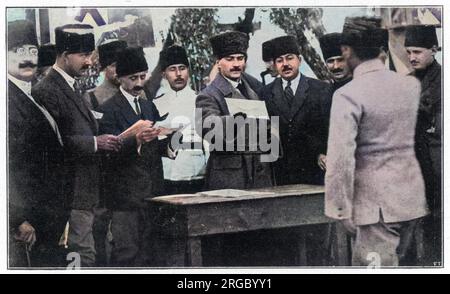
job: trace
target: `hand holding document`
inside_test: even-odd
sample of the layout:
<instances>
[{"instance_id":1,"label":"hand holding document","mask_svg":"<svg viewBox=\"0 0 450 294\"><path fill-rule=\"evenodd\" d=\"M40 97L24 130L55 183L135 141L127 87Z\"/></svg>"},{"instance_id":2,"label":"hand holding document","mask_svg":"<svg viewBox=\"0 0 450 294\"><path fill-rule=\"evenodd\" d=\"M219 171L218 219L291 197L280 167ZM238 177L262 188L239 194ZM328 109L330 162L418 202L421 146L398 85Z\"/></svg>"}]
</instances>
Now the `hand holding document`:
<instances>
[{"instance_id":1,"label":"hand holding document","mask_svg":"<svg viewBox=\"0 0 450 294\"><path fill-rule=\"evenodd\" d=\"M140 120L138 121L126 130L119 135L118 137L123 140L127 139L131 137L135 136L143 130L147 128L151 128L153 126L153 122L152 121L144 120Z\"/></svg>"},{"instance_id":2,"label":"hand holding document","mask_svg":"<svg viewBox=\"0 0 450 294\"><path fill-rule=\"evenodd\" d=\"M245 113L247 117L262 119L269 119L269 118L265 103L264 101L255 100L251 100L231 98L225 98L226 103L231 115L239 113Z\"/></svg>"}]
</instances>

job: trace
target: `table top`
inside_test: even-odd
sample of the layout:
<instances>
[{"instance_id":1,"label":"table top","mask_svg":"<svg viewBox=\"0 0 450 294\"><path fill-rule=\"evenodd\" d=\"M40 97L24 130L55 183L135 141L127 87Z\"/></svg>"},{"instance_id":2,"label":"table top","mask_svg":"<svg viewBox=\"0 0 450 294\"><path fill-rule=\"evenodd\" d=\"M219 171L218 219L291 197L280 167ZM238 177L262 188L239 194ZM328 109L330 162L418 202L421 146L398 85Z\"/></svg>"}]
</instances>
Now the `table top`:
<instances>
[{"instance_id":1,"label":"table top","mask_svg":"<svg viewBox=\"0 0 450 294\"><path fill-rule=\"evenodd\" d=\"M299 184L297 185L289 185L255 189L245 190L228 189L202 192L195 194L184 194L160 196L146 199L146 201L151 201L163 204L176 205L191 205L212 203L260 199L267 198L297 196L317 194L324 194L324 186L310 185Z\"/></svg>"}]
</instances>

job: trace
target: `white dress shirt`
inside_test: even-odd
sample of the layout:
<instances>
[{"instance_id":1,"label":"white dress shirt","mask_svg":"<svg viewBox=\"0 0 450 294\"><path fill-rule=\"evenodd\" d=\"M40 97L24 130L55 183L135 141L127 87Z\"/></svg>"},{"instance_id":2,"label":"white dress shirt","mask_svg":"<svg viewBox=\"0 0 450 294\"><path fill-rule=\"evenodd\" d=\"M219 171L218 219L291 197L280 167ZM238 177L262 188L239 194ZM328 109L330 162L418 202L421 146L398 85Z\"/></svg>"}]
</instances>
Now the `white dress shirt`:
<instances>
[{"instance_id":1,"label":"white dress shirt","mask_svg":"<svg viewBox=\"0 0 450 294\"><path fill-rule=\"evenodd\" d=\"M297 76L297 77L292 80L291 79L291 84L290 86L295 96L296 91L298 87L301 76L301 75L300 71ZM282 78L282 82L283 90L285 90L288 84L288 81Z\"/></svg>"},{"instance_id":2,"label":"white dress shirt","mask_svg":"<svg viewBox=\"0 0 450 294\"><path fill-rule=\"evenodd\" d=\"M122 88L122 86L119 87L121 88L119 88L121 92L127 100L129 103L134 112L138 115L139 114L136 109L136 105L134 101L136 99L138 99L139 101L140 96L134 96L129 93ZM139 112L141 112L140 105L138 102Z\"/></svg>"}]
</instances>

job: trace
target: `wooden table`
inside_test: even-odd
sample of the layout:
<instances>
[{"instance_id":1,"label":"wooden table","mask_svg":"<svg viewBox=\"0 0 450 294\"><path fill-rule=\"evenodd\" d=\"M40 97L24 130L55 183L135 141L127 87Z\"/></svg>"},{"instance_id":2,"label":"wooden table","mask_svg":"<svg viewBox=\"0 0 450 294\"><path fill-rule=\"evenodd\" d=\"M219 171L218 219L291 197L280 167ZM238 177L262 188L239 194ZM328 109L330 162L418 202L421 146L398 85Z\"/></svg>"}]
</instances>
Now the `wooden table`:
<instances>
[{"instance_id":1,"label":"wooden table","mask_svg":"<svg viewBox=\"0 0 450 294\"><path fill-rule=\"evenodd\" d=\"M155 244L160 266L178 267L185 266L202 266L202 237L215 234L222 234L244 232L262 229L277 229L302 226L307 225L331 223L333 221L324 215L324 187L308 185L288 185L269 188L249 190L251 194L243 196L233 197L195 195L180 195L164 196L148 199L151 221L151 239ZM342 266L348 262L347 239L344 231L338 227L336 238L338 261ZM305 265L304 239L300 234L298 239L299 247L298 265ZM268 193L263 195L258 195L258 191Z\"/></svg>"}]
</instances>

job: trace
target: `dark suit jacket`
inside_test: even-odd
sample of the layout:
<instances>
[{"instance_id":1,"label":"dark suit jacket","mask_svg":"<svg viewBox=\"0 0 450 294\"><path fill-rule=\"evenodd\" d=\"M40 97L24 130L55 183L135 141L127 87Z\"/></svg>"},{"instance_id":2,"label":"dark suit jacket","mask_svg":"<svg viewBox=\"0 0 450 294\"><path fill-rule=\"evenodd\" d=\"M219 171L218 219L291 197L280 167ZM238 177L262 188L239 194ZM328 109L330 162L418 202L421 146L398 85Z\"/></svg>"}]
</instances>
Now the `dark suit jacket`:
<instances>
[{"instance_id":1,"label":"dark suit jacket","mask_svg":"<svg viewBox=\"0 0 450 294\"><path fill-rule=\"evenodd\" d=\"M273 185L273 176L270 163L265 163L260 161L260 154L256 152L226 152L212 151L207 164L206 177L206 189L211 190L216 189L233 188L238 189L264 187ZM197 96L196 107L202 109L202 118L198 117L202 126L205 119L212 116L218 117L224 122L226 118L230 116L229 110L226 104L225 98L232 98L247 99L238 93L232 86L222 75L218 74L212 83L208 86ZM244 73L242 76L243 81L250 99L261 100L257 94L263 85L254 78ZM202 134L203 138L212 128L202 128ZM228 141L233 140L233 138L226 138L226 132L224 132L224 139Z\"/></svg>"},{"instance_id":2,"label":"dark suit jacket","mask_svg":"<svg viewBox=\"0 0 450 294\"><path fill-rule=\"evenodd\" d=\"M39 242L44 240L56 244L58 236L55 235L59 227L59 234L61 234L67 218L67 203L63 191L63 150L52 127L44 115L25 93L9 80L8 83L8 126L9 170L9 216L11 229L16 229L25 219L35 227ZM47 235L50 230L52 235Z\"/></svg>"},{"instance_id":3,"label":"dark suit jacket","mask_svg":"<svg viewBox=\"0 0 450 294\"><path fill-rule=\"evenodd\" d=\"M141 146L141 155L138 154L136 141L135 137L125 141L121 151L118 153L110 153L104 159L105 175L104 184L105 200L108 207L114 210L130 210L145 207L144 199L150 197L163 195L163 172L161 154L167 151L163 147L167 148L167 140L160 141L156 139ZM141 98L140 106L141 104L142 117L137 115L121 92L119 92L99 107L98 111L103 113L103 117L100 121L100 132L118 135L127 129L141 119L150 120L155 122L160 120L160 115L153 102Z\"/></svg>"},{"instance_id":4,"label":"dark suit jacket","mask_svg":"<svg viewBox=\"0 0 450 294\"><path fill-rule=\"evenodd\" d=\"M77 95L70 87L61 75L52 68L48 75L32 88L32 95L36 100L47 108L58 124L64 143L66 176L68 181L66 192L69 198L73 199L72 208L76 209L87 210L92 208L98 203L100 178L100 157L99 152L95 152L94 136L98 136L98 125L86 103L83 98Z\"/></svg>"},{"instance_id":5,"label":"dark suit jacket","mask_svg":"<svg viewBox=\"0 0 450 294\"><path fill-rule=\"evenodd\" d=\"M417 157L419 161L426 186L428 203L433 212L439 215L441 208L440 192L441 186L441 127L442 121L441 116L441 67L435 60L425 71L415 74L421 82L421 93L415 137L415 149Z\"/></svg>"},{"instance_id":6,"label":"dark suit jacket","mask_svg":"<svg viewBox=\"0 0 450 294\"><path fill-rule=\"evenodd\" d=\"M302 74L295 95L291 108L284 98L281 78L277 78L270 84L263 88L261 96L265 100L269 116L279 116L280 139L282 150L282 155L274 165L275 174L277 185L306 183L305 184L323 184L323 176L317 164L317 156L321 153L326 155L326 142L330 102L331 100L331 86L325 82L310 78Z\"/></svg>"}]
</instances>

